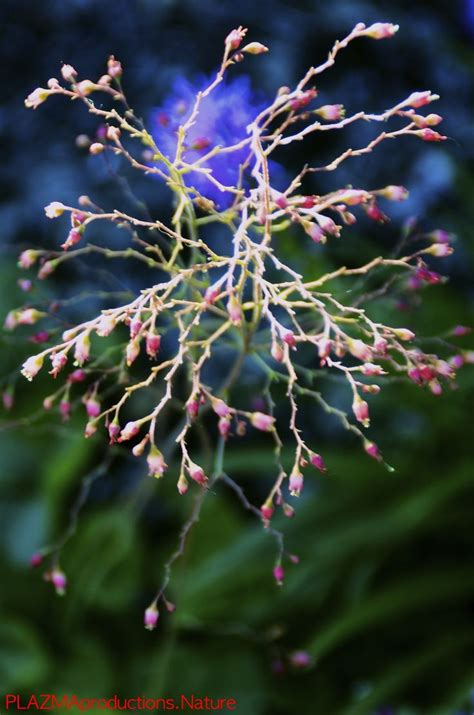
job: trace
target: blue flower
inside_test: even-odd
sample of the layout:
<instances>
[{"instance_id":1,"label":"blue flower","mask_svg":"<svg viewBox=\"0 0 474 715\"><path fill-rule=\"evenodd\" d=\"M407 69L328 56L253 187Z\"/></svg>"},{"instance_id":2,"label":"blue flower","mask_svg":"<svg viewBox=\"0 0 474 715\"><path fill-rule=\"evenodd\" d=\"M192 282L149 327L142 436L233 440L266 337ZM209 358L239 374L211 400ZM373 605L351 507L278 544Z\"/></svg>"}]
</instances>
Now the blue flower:
<instances>
[{"instance_id":1,"label":"blue flower","mask_svg":"<svg viewBox=\"0 0 474 715\"><path fill-rule=\"evenodd\" d=\"M245 75L230 81L224 81L202 100L198 117L188 133L184 158L191 163L202 156L215 146L229 146L239 142L247 137L246 128L266 105L263 97L252 90L250 79ZM179 76L173 84L171 92L160 107L153 110L151 132L160 150L170 159L174 158L177 142L177 131L179 126L184 123L191 113L197 92L209 85L212 80L202 77L193 82ZM214 177L223 184L229 186L236 186L239 179L239 167L249 157L249 146L233 152L216 155L202 165L211 169ZM184 177L187 185L193 186L204 196L214 201L220 209L225 209L232 203L233 194L227 192L223 193L200 172L191 172Z\"/></svg>"}]
</instances>

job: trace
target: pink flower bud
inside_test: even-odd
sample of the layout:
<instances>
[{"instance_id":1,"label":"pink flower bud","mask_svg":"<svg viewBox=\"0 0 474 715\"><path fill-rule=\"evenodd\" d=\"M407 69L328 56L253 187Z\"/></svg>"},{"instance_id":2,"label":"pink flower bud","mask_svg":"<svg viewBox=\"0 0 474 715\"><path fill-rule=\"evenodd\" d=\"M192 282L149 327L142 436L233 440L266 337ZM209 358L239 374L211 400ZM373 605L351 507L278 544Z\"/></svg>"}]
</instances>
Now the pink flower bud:
<instances>
[{"instance_id":1,"label":"pink flower bud","mask_svg":"<svg viewBox=\"0 0 474 715\"><path fill-rule=\"evenodd\" d=\"M242 321L242 315L241 306L239 301L233 293L229 299L227 305L227 309L231 322L235 325L240 325Z\"/></svg>"},{"instance_id":2,"label":"pink flower bud","mask_svg":"<svg viewBox=\"0 0 474 715\"><path fill-rule=\"evenodd\" d=\"M362 340L347 338L347 346L350 353L355 357L362 361L367 362L371 360L372 356L372 352L369 346L367 346Z\"/></svg>"},{"instance_id":3,"label":"pink flower bud","mask_svg":"<svg viewBox=\"0 0 474 715\"><path fill-rule=\"evenodd\" d=\"M161 342L161 338L159 334L149 332L146 337L146 352L149 358L155 358L160 348Z\"/></svg>"},{"instance_id":4,"label":"pink flower bud","mask_svg":"<svg viewBox=\"0 0 474 715\"><path fill-rule=\"evenodd\" d=\"M434 367L438 375L447 379L454 379L455 375L453 368L446 360L441 360L436 360Z\"/></svg>"},{"instance_id":5,"label":"pink flower bud","mask_svg":"<svg viewBox=\"0 0 474 715\"><path fill-rule=\"evenodd\" d=\"M101 406L98 400L94 397L90 397L90 398L86 400L85 404L87 415L92 418L98 417L101 411Z\"/></svg>"},{"instance_id":6,"label":"pink flower bud","mask_svg":"<svg viewBox=\"0 0 474 715\"><path fill-rule=\"evenodd\" d=\"M30 337L30 341L36 344L42 344L49 341L50 335L48 331L42 330L43 331L39 331L32 336Z\"/></svg>"},{"instance_id":7,"label":"pink flower bud","mask_svg":"<svg viewBox=\"0 0 474 715\"><path fill-rule=\"evenodd\" d=\"M275 361L280 362L282 362L284 358L284 352L280 344L275 340L272 342L271 351L271 355Z\"/></svg>"},{"instance_id":8,"label":"pink flower bud","mask_svg":"<svg viewBox=\"0 0 474 715\"><path fill-rule=\"evenodd\" d=\"M330 354L332 350L332 341L326 338L322 338L318 343L318 350L319 356L321 360L325 360Z\"/></svg>"},{"instance_id":9,"label":"pink flower bud","mask_svg":"<svg viewBox=\"0 0 474 715\"><path fill-rule=\"evenodd\" d=\"M468 334L472 331L472 328L462 325L458 325L454 327L452 331L452 335L456 337L460 337L464 336Z\"/></svg>"},{"instance_id":10,"label":"pink flower bud","mask_svg":"<svg viewBox=\"0 0 474 715\"><path fill-rule=\"evenodd\" d=\"M140 428L136 421L131 421L125 424L124 429L120 432L120 436L117 441L122 442L131 439L138 434ZM110 434L110 426L109 428L109 436Z\"/></svg>"},{"instance_id":11,"label":"pink flower bud","mask_svg":"<svg viewBox=\"0 0 474 715\"><path fill-rule=\"evenodd\" d=\"M17 318L18 324L23 325L31 325L35 324L39 320L46 315L45 313L37 310L33 308L28 308L21 311L17 312Z\"/></svg>"},{"instance_id":12,"label":"pink flower bud","mask_svg":"<svg viewBox=\"0 0 474 715\"><path fill-rule=\"evenodd\" d=\"M433 380L429 382L429 388L433 395L438 396L442 395L443 389L441 385L437 379L433 379Z\"/></svg>"},{"instance_id":13,"label":"pink flower bud","mask_svg":"<svg viewBox=\"0 0 474 715\"><path fill-rule=\"evenodd\" d=\"M341 226L339 226L330 218L321 214L317 214L316 218L320 226L324 232L332 235L339 236Z\"/></svg>"},{"instance_id":14,"label":"pink flower bud","mask_svg":"<svg viewBox=\"0 0 474 715\"><path fill-rule=\"evenodd\" d=\"M428 382L435 377L435 372L433 368L427 365L420 364L418 370L419 368L419 373L421 377L424 381Z\"/></svg>"},{"instance_id":15,"label":"pink flower bud","mask_svg":"<svg viewBox=\"0 0 474 715\"><path fill-rule=\"evenodd\" d=\"M407 374L410 379L411 380L417 384L422 384L423 380L420 370L416 367L415 367L408 370Z\"/></svg>"},{"instance_id":16,"label":"pink flower bud","mask_svg":"<svg viewBox=\"0 0 474 715\"><path fill-rule=\"evenodd\" d=\"M315 243L326 243L326 237L324 232L318 224L310 222L305 222L305 231Z\"/></svg>"},{"instance_id":17,"label":"pink flower bud","mask_svg":"<svg viewBox=\"0 0 474 715\"><path fill-rule=\"evenodd\" d=\"M281 564L277 564L274 568L273 571L273 575L278 586L279 586L283 585L284 577L284 570Z\"/></svg>"},{"instance_id":18,"label":"pink flower bud","mask_svg":"<svg viewBox=\"0 0 474 715\"><path fill-rule=\"evenodd\" d=\"M345 110L343 104L336 104L332 105L324 105L315 110L315 114L319 115L322 119L330 121L338 121L344 118L345 114Z\"/></svg>"},{"instance_id":19,"label":"pink flower bud","mask_svg":"<svg viewBox=\"0 0 474 715\"><path fill-rule=\"evenodd\" d=\"M122 74L123 71L121 63L112 55L108 58L107 66L107 70L109 75L113 78L119 78Z\"/></svg>"},{"instance_id":20,"label":"pink flower bud","mask_svg":"<svg viewBox=\"0 0 474 715\"><path fill-rule=\"evenodd\" d=\"M228 35L225 40L225 44L231 46L229 47L233 50L237 49L240 45L247 32L247 29L240 26L237 29L233 29Z\"/></svg>"},{"instance_id":21,"label":"pink flower bud","mask_svg":"<svg viewBox=\"0 0 474 715\"><path fill-rule=\"evenodd\" d=\"M373 442L366 441L365 443L364 441L364 449L367 454L372 458L380 462L381 460L382 459L377 445Z\"/></svg>"},{"instance_id":22,"label":"pink flower bud","mask_svg":"<svg viewBox=\"0 0 474 715\"><path fill-rule=\"evenodd\" d=\"M407 329L402 328L400 329L393 329L392 331L400 340L405 341L410 341L414 339L415 337L415 333Z\"/></svg>"},{"instance_id":23,"label":"pink flower bud","mask_svg":"<svg viewBox=\"0 0 474 715\"><path fill-rule=\"evenodd\" d=\"M54 271L58 264L58 260L50 260L43 263L38 272L38 279L43 280L47 279Z\"/></svg>"},{"instance_id":24,"label":"pink flower bud","mask_svg":"<svg viewBox=\"0 0 474 715\"><path fill-rule=\"evenodd\" d=\"M31 381L38 373L41 369L43 365L44 361L44 356L40 354L29 358L23 363L21 373L27 380Z\"/></svg>"},{"instance_id":25,"label":"pink flower bud","mask_svg":"<svg viewBox=\"0 0 474 715\"><path fill-rule=\"evenodd\" d=\"M218 426L219 434L225 439L227 438L230 432L231 428L231 421L229 417L221 417L218 422Z\"/></svg>"},{"instance_id":26,"label":"pink flower bud","mask_svg":"<svg viewBox=\"0 0 474 715\"><path fill-rule=\"evenodd\" d=\"M143 322L138 318L134 318L130 323L130 335L132 339L136 337L140 332L143 326Z\"/></svg>"},{"instance_id":27,"label":"pink flower bud","mask_svg":"<svg viewBox=\"0 0 474 715\"><path fill-rule=\"evenodd\" d=\"M295 668L307 668L312 664L313 660L310 654L305 651L295 651L291 653L289 658L291 665Z\"/></svg>"},{"instance_id":28,"label":"pink flower bud","mask_svg":"<svg viewBox=\"0 0 474 715\"><path fill-rule=\"evenodd\" d=\"M167 465L164 460L163 454L157 448L155 445L152 445L148 454L147 459L148 468L149 472L149 476L157 477L158 478L162 476L167 467Z\"/></svg>"},{"instance_id":29,"label":"pink flower bud","mask_svg":"<svg viewBox=\"0 0 474 715\"><path fill-rule=\"evenodd\" d=\"M33 266L36 262L40 254L39 252L29 249L22 252L19 257L18 264L19 268L27 269Z\"/></svg>"},{"instance_id":30,"label":"pink flower bud","mask_svg":"<svg viewBox=\"0 0 474 715\"><path fill-rule=\"evenodd\" d=\"M181 474L178 480L177 487L178 491L180 495L185 495L188 490L188 482L184 474Z\"/></svg>"},{"instance_id":31,"label":"pink flower bud","mask_svg":"<svg viewBox=\"0 0 474 715\"><path fill-rule=\"evenodd\" d=\"M31 280L27 279L19 279L17 282L18 285L23 292L30 292L32 289L33 285Z\"/></svg>"},{"instance_id":32,"label":"pink flower bud","mask_svg":"<svg viewBox=\"0 0 474 715\"><path fill-rule=\"evenodd\" d=\"M312 465L322 472L326 472L327 470L326 466L323 459L319 454L312 452L310 454L310 461Z\"/></svg>"},{"instance_id":33,"label":"pink flower bud","mask_svg":"<svg viewBox=\"0 0 474 715\"><path fill-rule=\"evenodd\" d=\"M316 202L315 198L312 196L304 196L306 197L302 197L301 207L304 208L308 209L313 208Z\"/></svg>"},{"instance_id":34,"label":"pink flower bud","mask_svg":"<svg viewBox=\"0 0 474 715\"><path fill-rule=\"evenodd\" d=\"M97 423L93 420L89 420L86 425L84 432L84 437L87 439L94 435L97 431Z\"/></svg>"},{"instance_id":35,"label":"pink flower bud","mask_svg":"<svg viewBox=\"0 0 474 715\"><path fill-rule=\"evenodd\" d=\"M271 501L267 501L261 506L260 510L262 518L265 523L268 523L271 519L273 515L274 511L274 509Z\"/></svg>"},{"instance_id":36,"label":"pink flower bud","mask_svg":"<svg viewBox=\"0 0 474 715\"><path fill-rule=\"evenodd\" d=\"M290 106L293 111L296 111L308 105L317 95L317 91L313 88L302 92L298 97L293 98L290 102Z\"/></svg>"},{"instance_id":37,"label":"pink flower bud","mask_svg":"<svg viewBox=\"0 0 474 715\"><path fill-rule=\"evenodd\" d=\"M78 73L77 72L74 67L68 64L63 64L61 69L61 73L63 78L66 82L74 83Z\"/></svg>"},{"instance_id":38,"label":"pink flower bud","mask_svg":"<svg viewBox=\"0 0 474 715\"><path fill-rule=\"evenodd\" d=\"M204 296L204 299L207 304L212 305L215 301L221 291L218 287L211 286L207 288L207 289Z\"/></svg>"},{"instance_id":39,"label":"pink flower bud","mask_svg":"<svg viewBox=\"0 0 474 715\"><path fill-rule=\"evenodd\" d=\"M116 417L109 425L108 427L109 441L109 445L119 441L119 436L121 432L121 427Z\"/></svg>"},{"instance_id":40,"label":"pink flower bud","mask_svg":"<svg viewBox=\"0 0 474 715\"><path fill-rule=\"evenodd\" d=\"M33 553L30 559L30 565L32 568L36 568L40 566L42 564L43 560L43 555L39 552Z\"/></svg>"},{"instance_id":41,"label":"pink flower bud","mask_svg":"<svg viewBox=\"0 0 474 715\"><path fill-rule=\"evenodd\" d=\"M434 100L439 98L438 95L434 95L429 91L413 92L406 101L406 104L414 108L418 108L427 104Z\"/></svg>"},{"instance_id":42,"label":"pink flower bud","mask_svg":"<svg viewBox=\"0 0 474 715\"><path fill-rule=\"evenodd\" d=\"M286 197L282 194L278 196L278 197L275 201L276 206L283 210L287 208L288 205L288 201Z\"/></svg>"},{"instance_id":43,"label":"pink flower bud","mask_svg":"<svg viewBox=\"0 0 474 715\"><path fill-rule=\"evenodd\" d=\"M364 30L363 34L373 39L382 39L389 38L393 37L398 30L400 26L390 23L383 23L379 22L375 23Z\"/></svg>"},{"instance_id":44,"label":"pink flower bud","mask_svg":"<svg viewBox=\"0 0 474 715\"><path fill-rule=\"evenodd\" d=\"M113 331L116 326L117 322L114 316L107 314L103 314L99 320L97 324L96 331L97 335L101 337L105 337L109 335Z\"/></svg>"},{"instance_id":45,"label":"pink flower bud","mask_svg":"<svg viewBox=\"0 0 474 715\"><path fill-rule=\"evenodd\" d=\"M186 409L189 416L192 420L198 416L200 404L198 399L197 399L196 395L192 395L188 400L186 404Z\"/></svg>"},{"instance_id":46,"label":"pink flower bud","mask_svg":"<svg viewBox=\"0 0 474 715\"><path fill-rule=\"evenodd\" d=\"M409 194L408 190L402 186L390 185L379 191L376 193L381 196L389 200L396 201L402 201L407 199Z\"/></svg>"},{"instance_id":47,"label":"pink flower bud","mask_svg":"<svg viewBox=\"0 0 474 715\"><path fill-rule=\"evenodd\" d=\"M384 223L388 221L387 217L379 208L375 202L367 207L366 212L367 216L372 220L380 223Z\"/></svg>"},{"instance_id":48,"label":"pink flower bud","mask_svg":"<svg viewBox=\"0 0 474 715\"><path fill-rule=\"evenodd\" d=\"M52 369L49 374L56 378L59 373L66 365L68 360L66 351L61 351L58 353L53 353L51 356Z\"/></svg>"},{"instance_id":49,"label":"pink flower bud","mask_svg":"<svg viewBox=\"0 0 474 715\"><path fill-rule=\"evenodd\" d=\"M299 470L296 470L291 473L289 480L289 490L292 496L299 496L303 488L304 484L304 480L303 476Z\"/></svg>"},{"instance_id":50,"label":"pink flower bud","mask_svg":"<svg viewBox=\"0 0 474 715\"><path fill-rule=\"evenodd\" d=\"M64 398L60 401L59 406L59 410L63 421L67 421L70 419L71 409L71 404L69 400L70 399Z\"/></svg>"},{"instance_id":51,"label":"pink flower bud","mask_svg":"<svg viewBox=\"0 0 474 715\"><path fill-rule=\"evenodd\" d=\"M383 356L386 355L387 351L388 343L384 338L378 337L377 337L374 342L374 351L378 354Z\"/></svg>"},{"instance_id":52,"label":"pink flower bud","mask_svg":"<svg viewBox=\"0 0 474 715\"><path fill-rule=\"evenodd\" d=\"M208 479L203 470L200 466L191 461L188 462L187 469L188 473L191 478L199 484L204 487L208 481Z\"/></svg>"},{"instance_id":53,"label":"pink flower bud","mask_svg":"<svg viewBox=\"0 0 474 715\"><path fill-rule=\"evenodd\" d=\"M455 355L449 358L449 364L456 370L461 368L464 364L464 357L461 355Z\"/></svg>"},{"instance_id":54,"label":"pink flower bud","mask_svg":"<svg viewBox=\"0 0 474 715\"><path fill-rule=\"evenodd\" d=\"M291 330L281 331L281 336L283 341L292 348L296 346L296 341L294 333Z\"/></svg>"},{"instance_id":55,"label":"pink flower bud","mask_svg":"<svg viewBox=\"0 0 474 715\"><path fill-rule=\"evenodd\" d=\"M368 427L370 422L369 417L369 411L367 402L363 401L357 393L354 397L352 408L356 419L364 425L364 427Z\"/></svg>"},{"instance_id":56,"label":"pink flower bud","mask_svg":"<svg viewBox=\"0 0 474 715\"><path fill-rule=\"evenodd\" d=\"M454 250L449 244L445 243L433 243L429 248L425 250L425 253L432 255L436 257L446 257L452 254Z\"/></svg>"},{"instance_id":57,"label":"pink flower bud","mask_svg":"<svg viewBox=\"0 0 474 715\"><path fill-rule=\"evenodd\" d=\"M430 284L436 284L440 282L441 278L440 274L429 270L425 266L421 266L416 270L415 277L420 280Z\"/></svg>"},{"instance_id":58,"label":"pink flower bud","mask_svg":"<svg viewBox=\"0 0 474 715\"><path fill-rule=\"evenodd\" d=\"M73 384L82 382L84 381L86 377L86 373L85 371L81 369L77 369L72 372L68 377L68 382Z\"/></svg>"},{"instance_id":59,"label":"pink flower bud","mask_svg":"<svg viewBox=\"0 0 474 715\"><path fill-rule=\"evenodd\" d=\"M49 396L45 397L42 404L43 404L43 409L47 411L52 409L52 408L54 404L54 396Z\"/></svg>"},{"instance_id":60,"label":"pink flower bud","mask_svg":"<svg viewBox=\"0 0 474 715\"><path fill-rule=\"evenodd\" d=\"M90 353L90 341L89 332L85 331L78 336L75 343L75 348L74 357L77 364L81 366L89 359Z\"/></svg>"},{"instance_id":61,"label":"pink flower bud","mask_svg":"<svg viewBox=\"0 0 474 715\"><path fill-rule=\"evenodd\" d=\"M66 576L59 567L55 567L52 571L50 575L50 579L55 589L57 595L64 596L66 592L67 580Z\"/></svg>"},{"instance_id":62,"label":"pink flower bud","mask_svg":"<svg viewBox=\"0 0 474 715\"><path fill-rule=\"evenodd\" d=\"M136 457L138 457L142 455L148 443L150 438L149 434L147 434L141 441L132 448L132 454Z\"/></svg>"},{"instance_id":63,"label":"pink flower bud","mask_svg":"<svg viewBox=\"0 0 474 715\"><path fill-rule=\"evenodd\" d=\"M441 134L429 128L425 128L414 132L416 136L420 137L423 141L436 142L447 140L447 136Z\"/></svg>"},{"instance_id":64,"label":"pink flower bud","mask_svg":"<svg viewBox=\"0 0 474 715\"><path fill-rule=\"evenodd\" d=\"M219 399L215 399L211 401L212 408L216 414L220 417L227 417L232 413L229 407L223 400Z\"/></svg>"},{"instance_id":65,"label":"pink flower bud","mask_svg":"<svg viewBox=\"0 0 474 715\"><path fill-rule=\"evenodd\" d=\"M159 616L159 612L154 601L145 611L144 616L144 623L145 629L151 631L156 628Z\"/></svg>"},{"instance_id":66,"label":"pink flower bud","mask_svg":"<svg viewBox=\"0 0 474 715\"><path fill-rule=\"evenodd\" d=\"M259 430L267 432L274 429L275 418L269 415L265 414L261 412L255 412L251 414L250 419L252 426Z\"/></svg>"},{"instance_id":67,"label":"pink flower bud","mask_svg":"<svg viewBox=\"0 0 474 715\"><path fill-rule=\"evenodd\" d=\"M381 366L376 364L370 363L366 363L362 366L361 371L364 375L369 376L384 375L386 373Z\"/></svg>"},{"instance_id":68,"label":"pink flower bud","mask_svg":"<svg viewBox=\"0 0 474 715\"><path fill-rule=\"evenodd\" d=\"M295 513L295 512L294 508L290 505L284 502L283 507L283 511L284 515L288 518L290 518L294 517Z\"/></svg>"},{"instance_id":69,"label":"pink flower bud","mask_svg":"<svg viewBox=\"0 0 474 715\"><path fill-rule=\"evenodd\" d=\"M73 228L75 228L79 227L85 222L87 218L87 214L86 214L82 212L75 211L71 213L71 224Z\"/></svg>"},{"instance_id":70,"label":"pink flower bud","mask_svg":"<svg viewBox=\"0 0 474 715\"><path fill-rule=\"evenodd\" d=\"M129 368L137 358L140 352L141 343L139 337L129 341L126 348L126 363Z\"/></svg>"}]
</instances>

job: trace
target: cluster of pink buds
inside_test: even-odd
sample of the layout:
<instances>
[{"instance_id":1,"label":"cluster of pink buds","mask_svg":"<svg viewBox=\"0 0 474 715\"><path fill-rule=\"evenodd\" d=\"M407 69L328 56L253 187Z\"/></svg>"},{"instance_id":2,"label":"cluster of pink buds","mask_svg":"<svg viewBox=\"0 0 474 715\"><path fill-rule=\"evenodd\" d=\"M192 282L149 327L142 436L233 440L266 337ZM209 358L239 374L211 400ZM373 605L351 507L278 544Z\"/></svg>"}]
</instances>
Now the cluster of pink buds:
<instances>
[{"instance_id":1,"label":"cluster of pink buds","mask_svg":"<svg viewBox=\"0 0 474 715\"><path fill-rule=\"evenodd\" d=\"M359 22L344 39L337 41L319 66L314 64L294 87L280 87L269 104L248 123L240 140L218 147L199 125L200 113L228 72L239 71L239 64L269 51L260 41L245 42L247 29L239 25L225 37L221 67L209 85L198 93L192 107L179 106L179 126L172 126L166 111L157 116L158 134L146 129L125 98L122 87L123 64L112 54L98 80L82 79L73 65L63 64L59 78L29 94L24 104L35 109L54 94L81 103L99 124L93 138L81 134L76 143L93 155L111 154L147 176L152 175L175 193L171 220L147 219L119 209L108 211L83 194L73 207L54 200L44 208L47 219L70 220L57 251L26 249L19 256L19 268L32 273L18 283L29 303L7 313L4 327L9 331L39 324L32 338L38 353L25 359L21 372L31 382L46 364L55 388L42 402L46 411L55 408L66 421L77 404L82 405L86 437L107 433L111 449L130 449L154 478L174 479L179 494L195 494L196 508L183 533L185 538L216 479L226 482L273 536L276 517L291 517L310 489L311 481L328 471L314 435L308 434L299 409L303 400L331 415L358 437L363 452L374 461L386 464L378 445L369 438L371 402L389 379L402 377L439 395L445 384L454 384L457 369L474 362L474 352L452 344L453 339L463 339L470 329L459 325L438 338L439 354L425 353L410 326L410 315L402 328L383 323L370 292L360 300L358 285L369 275L382 296L395 284L409 301L421 300L421 287L442 286L446 279L430 263L452 255L454 237L443 228L419 235L413 230L397 255L386 258L376 252L368 262L334 266L316 274L283 258L281 232L293 232L303 252L324 253L335 241L348 240L357 221L384 223L390 219L390 202L406 201L409 189L401 185L364 186L363 181L320 194L307 178L334 171L349 158L358 158L398 141L440 142L447 138L437 130L443 118L429 109L439 97L428 90L412 92L389 108L351 113L335 97L319 106L319 77L352 42L391 39L399 27L386 21L368 25ZM126 258L151 270L149 284L126 301L121 299L57 336L61 302L35 303L35 277L42 282L79 254L84 261L91 253L111 261ZM325 164L309 163L276 189L273 152L283 159L285 150L358 122L370 123L379 133L364 145L338 153ZM268 461L272 482L260 507L253 506L225 469L226 451L251 435L273 450L275 458ZM105 223L131 236L125 251L88 241L91 226ZM173 612L163 587L143 615L146 629L153 630L159 621L158 604ZM235 181L222 182L213 161L238 157ZM336 407L317 386L328 375L339 382L341 399ZM198 447L209 422L216 440L214 466ZM299 560L284 551L279 536L273 576L279 586L285 581L282 559ZM45 576L60 595L66 591L66 575L55 565ZM219 225L223 243L209 245L201 228L211 221ZM176 147L171 154L160 145L160 132L172 129ZM310 666L308 654L297 650L290 659L294 668ZM163 437L170 424L178 426L170 450ZM261 393L248 397L248 373ZM7 410L13 406L13 393L2 391ZM212 192L227 200L226 209L210 197ZM333 260L326 255L320 266Z\"/></svg>"}]
</instances>

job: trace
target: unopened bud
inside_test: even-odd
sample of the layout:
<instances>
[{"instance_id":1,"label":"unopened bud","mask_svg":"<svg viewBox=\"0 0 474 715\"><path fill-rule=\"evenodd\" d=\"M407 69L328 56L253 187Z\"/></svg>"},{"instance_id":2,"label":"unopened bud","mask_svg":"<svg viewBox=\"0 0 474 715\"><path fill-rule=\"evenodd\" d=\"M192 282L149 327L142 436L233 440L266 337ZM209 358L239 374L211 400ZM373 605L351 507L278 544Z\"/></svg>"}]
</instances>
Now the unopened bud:
<instances>
[{"instance_id":1,"label":"unopened bud","mask_svg":"<svg viewBox=\"0 0 474 715\"><path fill-rule=\"evenodd\" d=\"M145 629L151 631L155 629L157 625L159 616L159 612L154 601L145 611L144 616L144 623Z\"/></svg>"},{"instance_id":2,"label":"unopened bud","mask_svg":"<svg viewBox=\"0 0 474 715\"><path fill-rule=\"evenodd\" d=\"M262 44L258 42L253 42L244 46L241 50L241 52L256 55L268 52L268 48Z\"/></svg>"},{"instance_id":3,"label":"unopened bud","mask_svg":"<svg viewBox=\"0 0 474 715\"><path fill-rule=\"evenodd\" d=\"M164 460L163 454L158 449L155 445L152 445L150 449L149 453L147 457L147 463L149 471L149 476L157 477L158 478L162 476L167 467L167 465Z\"/></svg>"},{"instance_id":4,"label":"unopened bud","mask_svg":"<svg viewBox=\"0 0 474 715\"><path fill-rule=\"evenodd\" d=\"M304 483L304 479L302 473L296 468L291 474L289 480L289 490L292 496L299 496L303 488Z\"/></svg>"},{"instance_id":5,"label":"unopened bud","mask_svg":"<svg viewBox=\"0 0 474 715\"><path fill-rule=\"evenodd\" d=\"M188 473L191 478L195 481L202 486L205 486L208 481L208 479L203 470L200 466L191 461L188 462L187 469Z\"/></svg>"},{"instance_id":6,"label":"unopened bud","mask_svg":"<svg viewBox=\"0 0 474 715\"><path fill-rule=\"evenodd\" d=\"M77 72L74 67L68 64L63 64L62 68L61 69L61 73L64 80L71 83L74 83L78 73Z\"/></svg>"},{"instance_id":7,"label":"unopened bud","mask_svg":"<svg viewBox=\"0 0 474 715\"><path fill-rule=\"evenodd\" d=\"M357 392L354 398L352 408L355 416L358 421L362 423L364 427L368 427L370 422L369 417L369 410L367 402L361 399Z\"/></svg>"},{"instance_id":8,"label":"unopened bud","mask_svg":"<svg viewBox=\"0 0 474 715\"><path fill-rule=\"evenodd\" d=\"M62 570L57 567L52 570L50 575L50 579L55 589L57 595L64 596L66 592L67 580L66 576Z\"/></svg>"},{"instance_id":9,"label":"unopened bud","mask_svg":"<svg viewBox=\"0 0 474 715\"><path fill-rule=\"evenodd\" d=\"M364 30L363 34L373 39L382 39L389 38L393 37L398 30L400 26L390 23L382 23L378 22L380 23L375 23Z\"/></svg>"},{"instance_id":10,"label":"unopened bud","mask_svg":"<svg viewBox=\"0 0 474 715\"><path fill-rule=\"evenodd\" d=\"M272 431L274 428L275 419L273 416L265 414L261 412L253 412L250 417L250 421L253 427L261 431L266 431L264 432Z\"/></svg>"},{"instance_id":11,"label":"unopened bud","mask_svg":"<svg viewBox=\"0 0 474 715\"><path fill-rule=\"evenodd\" d=\"M124 429L120 432L120 436L117 441L120 442L126 441L131 439L138 434L139 430L139 425L134 421L130 421L125 425ZM109 430L109 436L110 434L110 427L113 425L110 425Z\"/></svg>"},{"instance_id":12,"label":"unopened bud","mask_svg":"<svg viewBox=\"0 0 474 715\"><path fill-rule=\"evenodd\" d=\"M274 567L273 571L273 575L278 586L279 586L283 585L284 577L284 570L282 564L278 564Z\"/></svg>"}]
</instances>

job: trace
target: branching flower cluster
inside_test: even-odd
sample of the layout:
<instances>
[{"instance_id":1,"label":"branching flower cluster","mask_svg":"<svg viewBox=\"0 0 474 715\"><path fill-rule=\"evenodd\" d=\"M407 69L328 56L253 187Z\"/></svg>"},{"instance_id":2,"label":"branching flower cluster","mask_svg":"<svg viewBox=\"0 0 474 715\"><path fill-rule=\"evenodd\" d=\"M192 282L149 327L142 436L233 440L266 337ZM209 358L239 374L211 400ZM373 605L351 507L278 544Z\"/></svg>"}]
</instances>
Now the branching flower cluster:
<instances>
[{"instance_id":1,"label":"branching flower cluster","mask_svg":"<svg viewBox=\"0 0 474 715\"><path fill-rule=\"evenodd\" d=\"M300 495L307 469L327 470L314 436L306 437L298 413L301 398L310 399L359 437L367 455L383 463L379 448L364 432L370 425L369 400L381 390L386 376L403 376L438 395L455 377L455 370L474 356L447 343L443 356L422 351L411 329L379 323L348 288L362 277L383 272L386 277L381 296L397 283L412 289L443 281L426 260L450 255L452 237L442 229L403 242L401 254L387 258L380 256L358 267L339 266L329 273L310 278L282 260L278 246L281 232L291 228L302 247L334 241L363 215L376 222L387 222L385 202L405 200L409 192L401 186L374 188L348 186L319 196L303 190L309 175L333 171L350 158L366 155L387 140L408 138L437 143L446 139L436 128L443 118L424 109L439 97L428 91L417 91L380 113L359 112L346 116L342 104L318 105L318 77L335 63L337 55L355 40L391 38L398 28L390 23L359 24L342 40L336 42L322 65L311 67L295 87L281 87L271 103L245 101L235 111L225 102L231 93L235 101L239 91L226 76L238 63L268 51L260 42L246 42L247 30L239 26L225 39L223 60L216 76L191 99L188 85L183 100L172 100L154 113L149 130L127 103L122 87L122 65L111 56L105 74L97 80L81 79L71 65L62 65L62 82L56 79L31 93L24 104L34 109L56 94L81 103L101 122L101 133L88 145L91 154L111 153L126 160L135 169L164 182L175 197L171 222L101 208L85 195L73 207L53 200L45 209L47 218L71 221L60 251L25 250L18 261L22 269L38 268L37 278L44 281L66 261L89 254L139 260L154 271L159 279L128 302L108 309L65 331L60 341L51 342L47 327L35 335L46 346L24 362L22 373L30 381L44 368L55 378L67 377L43 403L46 410L58 405L62 418L67 419L75 402L83 401L87 415L86 438L105 427L111 443L130 443L134 456L146 455L149 475L174 479L181 495L196 488L197 500L190 521L185 525L178 549L166 566L166 577L144 618L147 629L157 624L159 600L173 610L165 595L173 561L182 553L189 529L197 518L206 491L215 479L222 479L277 538L278 552L273 575L280 585L285 577L282 559L286 556L280 534L271 525L276 510L293 515L292 497ZM367 145L345 151L325 165L307 164L281 188L275 188L275 155L317 133L334 132L359 121L380 124L381 130ZM275 478L262 505L254 507L224 469L225 442L242 439L249 428L265 432L275 452ZM271 398L259 412L241 405L234 398L244 363L250 359L270 389L276 384L285 385L290 440L283 436ZM217 443L215 470L208 475L190 446L192 432L204 413L214 414ZM173 439L182 466L177 474L167 474L160 420L166 410L175 410L182 420ZM320 370L340 376L347 386L347 411L331 405L311 384ZM88 239L92 227L107 222L130 233L130 246L124 250L98 246ZM6 328L48 320L48 312L28 304L8 314ZM236 359L220 385L208 379L216 354L223 345L232 349ZM153 388L160 397L150 410L129 420L136 396ZM117 333L122 336L112 366L105 362L100 340ZM57 559L46 575L61 594L67 585ZM222 237L219 252L205 235L211 223L220 227ZM145 377L135 378L134 363L145 354L150 363ZM281 449L292 449L292 469L282 467ZM458 325L452 334L463 335L468 329ZM187 385L184 401L178 394Z\"/></svg>"}]
</instances>

